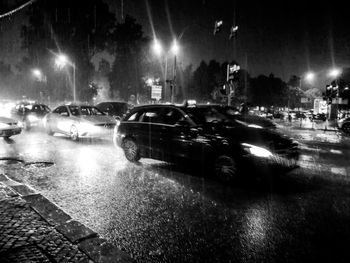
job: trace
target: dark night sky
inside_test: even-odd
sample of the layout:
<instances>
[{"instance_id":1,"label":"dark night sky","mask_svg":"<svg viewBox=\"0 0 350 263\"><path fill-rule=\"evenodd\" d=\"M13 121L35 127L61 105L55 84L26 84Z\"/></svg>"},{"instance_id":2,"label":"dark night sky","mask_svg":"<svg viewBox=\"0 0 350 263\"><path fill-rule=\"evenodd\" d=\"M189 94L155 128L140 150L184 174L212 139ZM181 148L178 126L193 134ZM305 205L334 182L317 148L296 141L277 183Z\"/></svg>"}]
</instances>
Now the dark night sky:
<instances>
[{"instance_id":1,"label":"dark night sky","mask_svg":"<svg viewBox=\"0 0 350 263\"><path fill-rule=\"evenodd\" d=\"M196 64L201 60L216 59L220 61L229 60L236 58L241 65L248 68L249 72L253 75L272 73L287 80L291 74L301 74L309 69L321 73L333 66L348 66L350 57L350 23L345 2L335 1L253 1L194 0L160 1L148 0L155 30L158 37L170 41L172 34L172 28L175 35L180 34L184 28L187 28L181 41L182 49L182 60L184 64L192 63ZM147 34L152 35L146 6L147 0L124 0L124 12L135 16L144 27ZM238 35L234 41L228 41L229 28L234 20L239 27ZM225 22L222 31L217 35L213 36L213 27L215 19L221 19ZM120 19L121 13L121 0L109 1ZM170 14L170 20L166 15Z\"/></svg>"},{"instance_id":2,"label":"dark night sky","mask_svg":"<svg viewBox=\"0 0 350 263\"><path fill-rule=\"evenodd\" d=\"M345 2L335 1L329 1L324 3L320 1L246 1L198 0L103 0L110 5L111 11L116 13L118 21L120 21L122 11L121 7L123 2L123 15L129 14L135 17L139 23L143 25L146 34L152 37L151 20L152 20L157 37L170 46L172 36L176 36L186 29L180 42L181 50L179 61L184 66L192 63L196 67L201 60L215 59L221 62L235 59L254 76L261 74L267 75L271 73L286 80L293 74L300 75L309 69L323 74L333 65L340 66L349 66L350 56L350 23ZM23 12L20 12L11 18L0 21L3 32L0 36L0 59L11 57L7 51L5 55L4 45L10 46L14 54L18 54L19 45L9 45L8 41L14 41L19 35L13 36L18 22ZM228 40L229 30L234 20L239 27L238 34L233 42ZM214 37L213 32L214 20L221 19L225 22L222 31ZM148 15L147 4L149 7L150 15Z\"/></svg>"}]
</instances>

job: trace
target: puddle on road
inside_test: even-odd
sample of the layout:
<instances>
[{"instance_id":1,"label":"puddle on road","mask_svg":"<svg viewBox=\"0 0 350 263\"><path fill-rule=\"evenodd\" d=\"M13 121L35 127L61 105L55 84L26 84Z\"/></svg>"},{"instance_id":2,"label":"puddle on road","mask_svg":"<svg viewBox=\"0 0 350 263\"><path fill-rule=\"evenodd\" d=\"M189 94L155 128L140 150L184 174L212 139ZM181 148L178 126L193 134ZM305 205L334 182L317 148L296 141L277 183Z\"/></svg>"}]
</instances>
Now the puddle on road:
<instances>
[{"instance_id":1,"label":"puddle on road","mask_svg":"<svg viewBox=\"0 0 350 263\"><path fill-rule=\"evenodd\" d=\"M53 166L55 164L52 162L48 162L44 161L46 162L29 162L24 164L24 167L30 167L41 168L45 168Z\"/></svg>"},{"instance_id":2,"label":"puddle on road","mask_svg":"<svg viewBox=\"0 0 350 263\"><path fill-rule=\"evenodd\" d=\"M23 167L30 167L41 168L45 168L50 167L54 165L54 162L48 161L43 161L25 162L24 160L17 158L12 158L8 157L10 158L0 158L0 165L8 165L22 163L23 165Z\"/></svg>"}]
</instances>

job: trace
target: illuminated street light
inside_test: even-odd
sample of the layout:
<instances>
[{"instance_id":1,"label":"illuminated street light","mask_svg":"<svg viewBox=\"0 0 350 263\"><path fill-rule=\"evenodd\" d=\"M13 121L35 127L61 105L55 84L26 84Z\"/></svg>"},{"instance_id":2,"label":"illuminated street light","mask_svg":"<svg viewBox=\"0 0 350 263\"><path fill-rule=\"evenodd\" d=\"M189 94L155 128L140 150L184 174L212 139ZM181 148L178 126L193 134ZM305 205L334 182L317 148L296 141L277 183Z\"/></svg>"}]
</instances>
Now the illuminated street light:
<instances>
[{"instance_id":1,"label":"illuminated street light","mask_svg":"<svg viewBox=\"0 0 350 263\"><path fill-rule=\"evenodd\" d=\"M61 54L57 56L55 60L55 63L58 68L63 69L61 68L65 67L66 64L69 64L69 60L68 59L65 55Z\"/></svg>"},{"instance_id":2,"label":"illuminated street light","mask_svg":"<svg viewBox=\"0 0 350 263\"><path fill-rule=\"evenodd\" d=\"M160 43L156 38L154 41L153 48L154 52L158 55L160 55L163 53L165 53L165 60L164 79L164 87L166 87L167 73L167 64L168 56L170 52L174 55L174 59L173 78L173 83L171 87L171 101L173 104L174 100L174 92L176 85L176 56L179 52L180 49L178 44L176 40L175 39L169 51L167 52L163 52L163 49Z\"/></svg>"},{"instance_id":3,"label":"illuminated street light","mask_svg":"<svg viewBox=\"0 0 350 263\"><path fill-rule=\"evenodd\" d=\"M161 55L161 54L163 50L161 45L159 41L157 40L155 40L153 46L153 48L155 52L157 55Z\"/></svg>"},{"instance_id":4,"label":"illuminated street light","mask_svg":"<svg viewBox=\"0 0 350 263\"><path fill-rule=\"evenodd\" d=\"M39 79L43 78L42 77L42 72L38 69L34 69L33 68L32 73L34 76L35 77Z\"/></svg>"},{"instance_id":5,"label":"illuminated street light","mask_svg":"<svg viewBox=\"0 0 350 263\"><path fill-rule=\"evenodd\" d=\"M55 65L60 69L61 69L67 65L70 65L73 69L73 100L75 103L76 99L76 76L75 72L76 68L75 63L69 60L67 56L63 54L59 54L58 56L57 54L55 61Z\"/></svg>"},{"instance_id":6,"label":"illuminated street light","mask_svg":"<svg viewBox=\"0 0 350 263\"><path fill-rule=\"evenodd\" d=\"M333 69L329 72L329 76L334 78L338 77L341 73L340 69L335 68Z\"/></svg>"},{"instance_id":7,"label":"illuminated street light","mask_svg":"<svg viewBox=\"0 0 350 263\"><path fill-rule=\"evenodd\" d=\"M315 77L315 74L312 72L308 72L305 77L305 79L309 82L313 81Z\"/></svg>"},{"instance_id":8,"label":"illuminated street light","mask_svg":"<svg viewBox=\"0 0 350 263\"><path fill-rule=\"evenodd\" d=\"M179 51L179 47L175 39L171 48L172 53L175 55L177 55Z\"/></svg>"}]
</instances>

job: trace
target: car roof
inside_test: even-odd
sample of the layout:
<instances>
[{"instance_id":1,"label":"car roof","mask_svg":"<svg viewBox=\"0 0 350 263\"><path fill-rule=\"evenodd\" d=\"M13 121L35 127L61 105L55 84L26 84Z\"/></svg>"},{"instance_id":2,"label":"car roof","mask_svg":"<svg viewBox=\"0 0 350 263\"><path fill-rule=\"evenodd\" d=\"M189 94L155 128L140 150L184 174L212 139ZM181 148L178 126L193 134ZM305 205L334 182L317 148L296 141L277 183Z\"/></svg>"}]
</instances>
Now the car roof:
<instances>
[{"instance_id":1,"label":"car roof","mask_svg":"<svg viewBox=\"0 0 350 263\"><path fill-rule=\"evenodd\" d=\"M98 105L103 103L118 104L129 104L127 102L119 101L103 101L97 104Z\"/></svg>"}]
</instances>

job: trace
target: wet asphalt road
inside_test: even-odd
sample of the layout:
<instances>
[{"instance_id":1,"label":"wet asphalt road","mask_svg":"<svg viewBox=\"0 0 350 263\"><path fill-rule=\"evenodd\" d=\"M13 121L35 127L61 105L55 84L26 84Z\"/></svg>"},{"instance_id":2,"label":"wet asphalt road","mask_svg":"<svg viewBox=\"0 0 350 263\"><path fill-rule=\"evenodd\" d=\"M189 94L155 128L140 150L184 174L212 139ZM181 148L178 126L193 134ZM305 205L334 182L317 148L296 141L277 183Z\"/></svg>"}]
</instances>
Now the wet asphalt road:
<instances>
[{"instance_id":1,"label":"wet asphalt road","mask_svg":"<svg viewBox=\"0 0 350 263\"><path fill-rule=\"evenodd\" d=\"M291 133L301 142L302 153L300 167L279 180L267 185L258 180L245 181L233 186L224 185L214 181L200 177L195 171L143 158L139 165L131 164L126 161L121 150L115 149L111 140L84 140L80 142L73 142L64 137L57 136L51 137L39 131L34 131L19 135L8 141L0 139L0 173L4 172L15 180L27 183L60 206L74 218L84 223L105 238L116 244L140 262L287 262L316 261L349 262L350 258L350 168L349 164L350 150L349 138L339 135L301 131Z\"/></svg>"}]
</instances>

